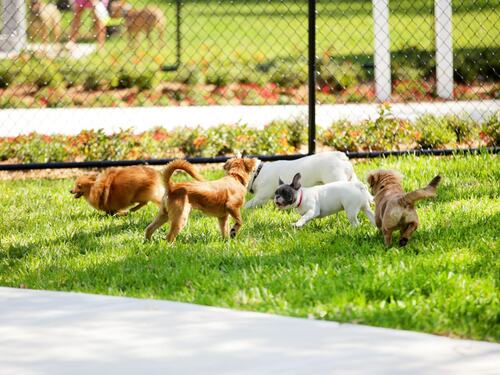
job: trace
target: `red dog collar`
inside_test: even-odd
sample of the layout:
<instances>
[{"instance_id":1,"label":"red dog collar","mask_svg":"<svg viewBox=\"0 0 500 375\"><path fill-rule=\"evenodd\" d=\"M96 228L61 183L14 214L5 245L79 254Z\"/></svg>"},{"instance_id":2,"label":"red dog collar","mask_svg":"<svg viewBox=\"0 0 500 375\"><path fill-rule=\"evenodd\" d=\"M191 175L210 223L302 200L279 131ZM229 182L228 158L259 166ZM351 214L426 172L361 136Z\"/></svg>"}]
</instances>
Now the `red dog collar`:
<instances>
[{"instance_id":1,"label":"red dog collar","mask_svg":"<svg viewBox=\"0 0 500 375\"><path fill-rule=\"evenodd\" d=\"M300 194L299 201L297 207L301 207L300 206L302 202L303 192L301 189Z\"/></svg>"}]
</instances>

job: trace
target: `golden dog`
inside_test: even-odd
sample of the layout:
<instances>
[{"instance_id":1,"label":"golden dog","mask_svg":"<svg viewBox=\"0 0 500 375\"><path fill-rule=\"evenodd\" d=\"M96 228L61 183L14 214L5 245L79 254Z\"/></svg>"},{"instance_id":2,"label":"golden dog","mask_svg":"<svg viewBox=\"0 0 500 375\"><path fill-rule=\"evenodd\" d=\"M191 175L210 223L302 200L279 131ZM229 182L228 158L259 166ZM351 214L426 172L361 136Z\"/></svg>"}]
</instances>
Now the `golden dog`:
<instances>
[{"instance_id":1,"label":"golden dog","mask_svg":"<svg viewBox=\"0 0 500 375\"><path fill-rule=\"evenodd\" d=\"M145 205L150 201L160 205L164 192L159 173L152 168L141 166L132 166L121 168L110 168L101 173L91 173L85 174L77 178L74 187L69 191L77 198L83 196L91 206L98 210L104 211L109 214L116 215L124 215L128 214L127 208L135 204L129 211L136 211Z\"/></svg>"},{"instance_id":2,"label":"golden dog","mask_svg":"<svg viewBox=\"0 0 500 375\"><path fill-rule=\"evenodd\" d=\"M136 41L138 36L141 32L145 33L148 39L150 40L151 33L153 30L157 30L160 38L163 38L163 33L166 23L164 14L162 10L153 6L149 6L139 9L134 9L131 5L122 1L111 3L111 10L110 15L114 18L118 18L123 17L125 21L125 26L128 35L131 40Z\"/></svg>"},{"instance_id":3,"label":"golden dog","mask_svg":"<svg viewBox=\"0 0 500 375\"><path fill-rule=\"evenodd\" d=\"M30 39L33 40L38 36L44 44L49 41L49 34L52 34L52 38L54 42L58 42L61 35L61 14L54 4L45 4L40 1L42 0L31 0L29 10L29 19L28 34Z\"/></svg>"},{"instance_id":4,"label":"golden dog","mask_svg":"<svg viewBox=\"0 0 500 375\"><path fill-rule=\"evenodd\" d=\"M407 193L404 192L401 185L402 175L395 171L385 170L377 170L368 173L367 181L370 186L375 199L376 208L375 213L376 224L383 234L386 246L390 246L392 242L392 233L396 230L400 230L399 246L405 246L413 232L417 229L419 222L417 213L415 207L415 203L419 200L434 197L436 194L436 189L442 177L438 176L434 177L428 185L424 188Z\"/></svg>"},{"instance_id":5,"label":"golden dog","mask_svg":"<svg viewBox=\"0 0 500 375\"><path fill-rule=\"evenodd\" d=\"M234 217L235 223L230 232L230 237L235 237L242 225L241 208L245 201L246 188L251 173L255 168L257 160L248 158L235 158L227 161L224 166L227 176L215 181L204 181L192 164L182 160L176 160L168 164L163 173L166 190L158 216L147 228L145 233L146 239L150 239L153 233L170 218L171 226L167 238L168 242L173 242L186 223L191 209L197 209L210 216L214 216L218 218L220 229L223 237L228 237L228 216ZM174 183L170 181L172 174L177 170L183 170L198 181Z\"/></svg>"}]
</instances>

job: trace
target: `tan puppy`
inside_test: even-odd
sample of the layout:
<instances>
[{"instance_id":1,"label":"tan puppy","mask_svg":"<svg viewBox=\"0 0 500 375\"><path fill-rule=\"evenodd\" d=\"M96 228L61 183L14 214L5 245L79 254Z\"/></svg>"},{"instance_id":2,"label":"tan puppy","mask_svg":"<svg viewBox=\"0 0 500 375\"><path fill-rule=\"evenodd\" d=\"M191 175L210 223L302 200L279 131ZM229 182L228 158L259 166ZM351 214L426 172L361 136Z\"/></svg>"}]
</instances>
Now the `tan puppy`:
<instances>
[{"instance_id":1,"label":"tan puppy","mask_svg":"<svg viewBox=\"0 0 500 375\"><path fill-rule=\"evenodd\" d=\"M73 188L70 192L77 198L83 196L91 206L98 210L104 211L109 214L124 215L128 214L127 208L135 204L129 211L136 211L145 205L150 201L160 205L164 192L159 173L152 168L141 166L132 166L121 168L110 168L100 173L89 173L78 177Z\"/></svg>"},{"instance_id":2,"label":"tan puppy","mask_svg":"<svg viewBox=\"0 0 500 375\"><path fill-rule=\"evenodd\" d=\"M171 226L167 238L168 242L173 242L186 223L191 209L197 209L210 216L214 216L218 218L220 229L223 237L228 237L228 216L234 217L235 223L230 232L231 237L235 237L242 224L242 219L240 211L245 201L246 187L248 183L250 174L255 168L257 160L248 158L235 158L227 161L224 166L227 176L215 181L204 181L192 165L185 160L175 160L167 165L163 174L166 190L158 216L147 228L145 233L146 239L150 239L153 233L170 218ZM175 170L183 170L198 181L191 182L172 183L170 179Z\"/></svg>"},{"instance_id":3,"label":"tan puppy","mask_svg":"<svg viewBox=\"0 0 500 375\"><path fill-rule=\"evenodd\" d=\"M28 34L30 39L33 40L38 36L44 44L49 41L49 34L52 34L52 41L55 42L59 41L61 34L61 14L54 4L45 4L40 1L42 0L31 0L30 4Z\"/></svg>"},{"instance_id":4,"label":"tan puppy","mask_svg":"<svg viewBox=\"0 0 500 375\"><path fill-rule=\"evenodd\" d=\"M149 40L151 41L150 37L153 30L157 30L160 38L163 38L163 33L166 23L164 14L162 10L153 6L149 6L139 9L134 9L131 5L124 2L123 0L119 2L113 2L111 6L111 17L116 18L124 17L125 21L125 25L128 35L131 40L136 41L139 33L144 32Z\"/></svg>"},{"instance_id":5,"label":"tan puppy","mask_svg":"<svg viewBox=\"0 0 500 375\"><path fill-rule=\"evenodd\" d=\"M417 229L419 221L417 213L415 209L415 203L419 200L434 197L436 194L436 189L442 177L438 176L434 177L430 183L424 188L408 193L404 192L401 185L402 175L395 171L387 170L377 170L368 173L367 181L371 188L372 193L375 197L375 203L376 207L375 214L376 225L382 231L386 245L390 247L392 240L392 234L396 229L400 231L399 245L405 247L412 233Z\"/></svg>"}]
</instances>

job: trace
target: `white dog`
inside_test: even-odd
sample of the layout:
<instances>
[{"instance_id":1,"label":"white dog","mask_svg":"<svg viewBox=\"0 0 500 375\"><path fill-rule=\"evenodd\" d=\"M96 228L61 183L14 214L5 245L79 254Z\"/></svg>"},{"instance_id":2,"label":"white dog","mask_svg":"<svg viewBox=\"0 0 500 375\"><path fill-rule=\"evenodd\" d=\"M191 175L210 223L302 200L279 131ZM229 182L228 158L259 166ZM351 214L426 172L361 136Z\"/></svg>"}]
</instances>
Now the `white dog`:
<instances>
[{"instance_id":1,"label":"white dog","mask_svg":"<svg viewBox=\"0 0 500 375\"><path fill-rule=\"evenodd\" d=\"M298 228L301 227L313 218L322 217L345 210L351 225L355 227L360 224L357 218L358 212L362 209L372 224L375 225L375 220L374 215L370 209L370 204L373 198L364 185L358 181L339 181L307 188L301 188L300 182L301 176L298 172L294 177L292 182L289 186L279 179L279 186L275 193L274 201L277 207L282 209L295 208L303 216L293 225Z\"/></svg>"},{"instance_id":2,"label":"white dog","mask_svg":"<svg viewBox=\"0 0 500 375\"><path fill-rule=\"evenodd\" d=\"M254 198L246 203L245 208L249 208L261 205L273 198L279 179L291 180L296 173L300 173L302 177L302 185L306 187L337 181L358 181L352 166L345 154L341 152L334 151L321 153L290 161L278 161L265 164L259 161L255 171L248 185L248 191L255 194Z\"/></svg>"}]
</instances>

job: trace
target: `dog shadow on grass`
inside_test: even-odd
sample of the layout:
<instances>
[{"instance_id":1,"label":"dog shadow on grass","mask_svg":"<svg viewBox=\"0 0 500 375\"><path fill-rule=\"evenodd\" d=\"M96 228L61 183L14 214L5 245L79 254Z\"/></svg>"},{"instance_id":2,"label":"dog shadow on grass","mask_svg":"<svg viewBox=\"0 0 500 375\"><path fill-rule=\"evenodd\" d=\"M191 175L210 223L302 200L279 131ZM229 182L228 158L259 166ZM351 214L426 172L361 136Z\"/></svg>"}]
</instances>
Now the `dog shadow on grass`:
<instances>
[{"instance_id":1,"label":"dog shadow on grass","mask_svg":"<svg viewBox=\"0 0 500 375\"><path fill-rule=\"evenodd\" d=\"M260 277L288 277L296 272L302 274L309 267L317 265L321 268L350 270L361 273L362 278L373 273L367 263L391 262L393 249L389 249L384 246L382 237L375 229L361 232L354 228L340 237L338 232L319 232L310 240L310 234L290 229L289 235L261 239L247 232L233 240L223 241L218 238L211 242L212 237L181 237L172 245L167 244L162 234L159 240L142 244L134 238L135 244L130 244L138 251L128 251L122 256L114 256L90 267L72 266L72 262L65 262L61 266L46 264L29 271L26 278L30 278L30 272L36 278L46 273L56 288L85 280L87 291L114 294L136 295L140 289L157 298L178 299L181 292L192 295L193 301L200 303L196 298L197 293L217 293L218 288L229 288L232 282L240 283L250 275L251 283L257 283ZM397 250L410 257L426 256L427 252L442 252L445 245L451 252L455 245L434 239L441 231L446 230L446 225L439 225L433 228L426 228L413 238L407 247ZM98 235L114 235L126 228L127 222L101 229L98 233L85 231L63 241L74 241L80 255L103 249ZM477 252L477 260L462 272L474 275L483 267L483 257L492 256ZM458 226L462 233L477 233L485 224L483 220ZM435 257L423 259L427 263L426 272L431 273L442 272L443 262L435 263ZM23 254L28 248L21 246L10 250L13 254ZM66 275L59 282L58 273ZM126 240L119 246L127 246ZM429 247L437 244L438 248Z\"/></svg>"},{"instance_id":2,"label":"dog shadow on grass","mask_svg":"<svg viewBox=\"0 0 500 375\"><path fill-rule=\"evenodd\" d=\"M5 247L4 251L0 251L0 259L22 259L30 254L47 248L52 249L60 248L64 246L74 251L76 249L78 254L83 254L100 250L103 248L102 239L108 237L112 237L120 234L128 230L135 230L136 224L123 220L119 222L113 220L100 224L98 229L94 230L90 229L78 229L72 232L65 232L56 236L55 238L41 238L21 243L12 244Z\"/></svg>"}]
</instances>

